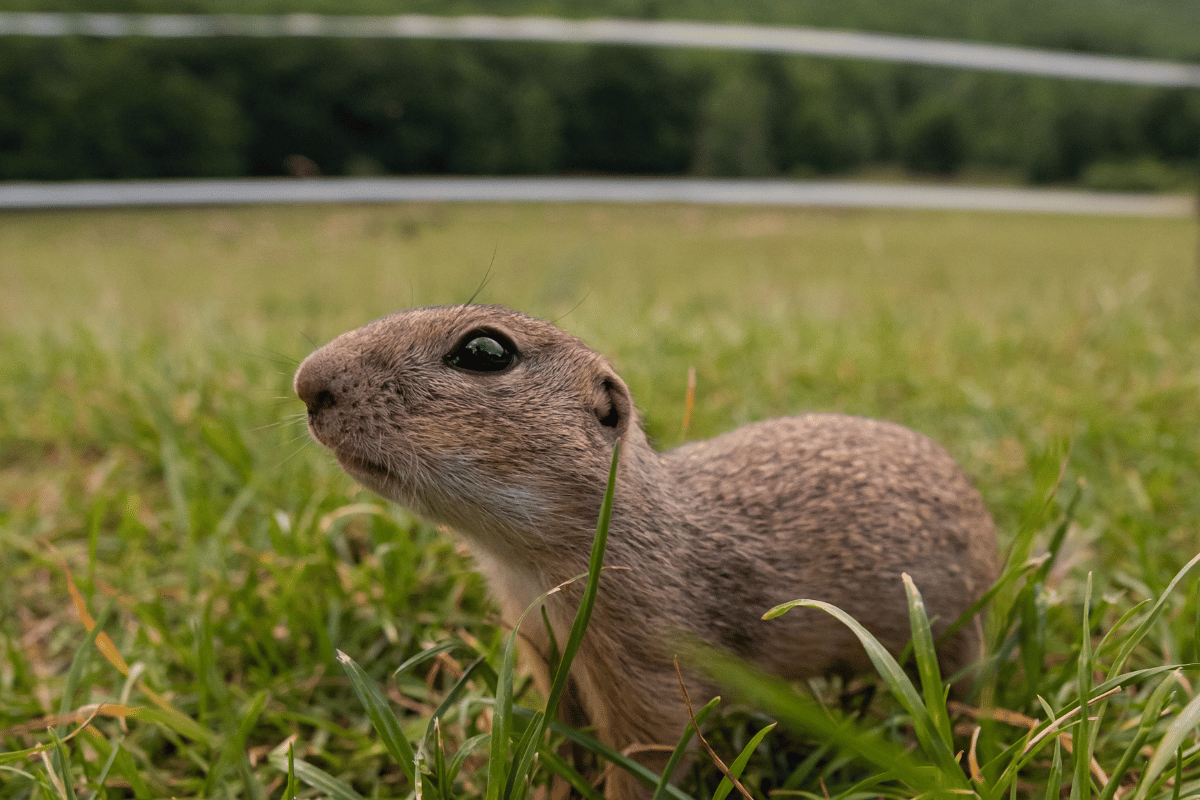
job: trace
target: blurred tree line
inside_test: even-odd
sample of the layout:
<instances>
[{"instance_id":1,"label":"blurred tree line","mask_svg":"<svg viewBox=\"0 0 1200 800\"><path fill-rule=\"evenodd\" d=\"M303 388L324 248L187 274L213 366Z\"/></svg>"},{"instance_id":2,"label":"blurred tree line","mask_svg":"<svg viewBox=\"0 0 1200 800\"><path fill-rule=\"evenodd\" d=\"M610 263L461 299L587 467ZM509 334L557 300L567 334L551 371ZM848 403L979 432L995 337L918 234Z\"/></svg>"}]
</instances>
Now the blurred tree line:
<instances>
[{"instance_id":1,"label":"blurred tree line","mask_svg":"<svg viewBox=\"0 0 1200 800\"><path fill-rule=\"evenodd\" d=\"M307 174L607 174L737 176L817 176L894 164L914 172L947 176L974 170L1035 183L1079 182L1099 188L1146 189L1170 187L1193 177L1200 157L1200 91L1153 89L897 65L642 48L433 41L49 39L0 38L0 179L34 180Z\"/></svg>"}]
</instances>

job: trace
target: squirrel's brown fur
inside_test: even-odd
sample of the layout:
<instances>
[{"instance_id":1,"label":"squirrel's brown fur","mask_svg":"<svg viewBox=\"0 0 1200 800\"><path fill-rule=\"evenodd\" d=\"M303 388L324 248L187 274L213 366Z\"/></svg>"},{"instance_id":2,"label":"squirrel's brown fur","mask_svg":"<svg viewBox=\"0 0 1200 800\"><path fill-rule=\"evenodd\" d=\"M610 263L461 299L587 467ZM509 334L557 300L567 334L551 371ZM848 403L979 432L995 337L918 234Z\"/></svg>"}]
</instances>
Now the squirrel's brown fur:
<instances>
[{"instance_id":1,"label":"squirrel's brown fur","mask_svg":"<svg viewBox=\"0 0 1200 800\"><path fill-rule=\"evenodd\" d=\"M938 629L944 629L987 589L996 574L994 525L977 492L948 454L924 436L892 423L840 415L813 414L754 423L713 439L658 453L649 446L629 390L603 357L553 325L501 307L469 305L415 309L390 315L337 338L305 359L295 377L295 390L307 406L310 430L363 485L464 536L510 624L544 591L585 571L616 440L622 445L605 565L626 568L605 571L590 626L571 674L580 710L603 742L619 750L642 744L675 744L687 721L667 643L677 633L699 636L790 680L870 668L864 650L847 628L825 613L801 608L768 622L760 616L777 603L803 597L828 601L854 616L895 653L911 638L901 573L911 574ZM516 358L502 370L483 372L450 365L446 359L468 340L483 334L512 345ZM962 629L939 649L944 673L950 675L980 657L979 626ZM547 599L546 608L558 642L565 642L580 594L577 585ZM608 780L609 798L638 797L640 786L629 777ZM522 629L544 653L548 640L539 619ZM707 687L695 677L688 678L695 693Z\"/></svg>"}]
</instances>

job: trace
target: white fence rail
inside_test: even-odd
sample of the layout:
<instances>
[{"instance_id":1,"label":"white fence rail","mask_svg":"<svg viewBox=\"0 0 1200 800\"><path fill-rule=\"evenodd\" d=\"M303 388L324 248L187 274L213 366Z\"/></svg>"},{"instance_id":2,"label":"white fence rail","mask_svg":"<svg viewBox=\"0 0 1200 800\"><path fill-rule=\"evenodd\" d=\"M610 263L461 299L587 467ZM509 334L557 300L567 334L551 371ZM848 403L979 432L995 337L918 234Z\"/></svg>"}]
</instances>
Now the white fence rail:
<instances>
[{"instance_id":1,"label":"white fence rail","mask_svg":"<svg viewBox=\"0 0 1200 800\"><path fill-rule=\"evenodd\" d=\"M1200 64L1103 56L990 44L810 28L688 22L611 19L572 20L530 17L440 17L420 15L381 16L120 14L0 13L0 35L185 38L215 36L272 37L421 38L666 46L768 52L798 55L887 61L1164 87L1200 87Z\"/></svg>"},{"instance_id":2,"label":"white fence rail","mask_svg":"<svg viewBox=\"0 0 1200 800\"><path fill-rule=\"evenodd\" d=\"M931 209L1032 213L1079 214L1121 217L1188 217L1194 213L1194 198L1181 195L1101 193L1073 190L958 187L810 181L772 181L608 178L367 178L190 180L93 182L54 184L0 184L0 209L199 206L283 203L466 202L542 202L663 203L858 208Z\"/></svg>"}]
</instances>

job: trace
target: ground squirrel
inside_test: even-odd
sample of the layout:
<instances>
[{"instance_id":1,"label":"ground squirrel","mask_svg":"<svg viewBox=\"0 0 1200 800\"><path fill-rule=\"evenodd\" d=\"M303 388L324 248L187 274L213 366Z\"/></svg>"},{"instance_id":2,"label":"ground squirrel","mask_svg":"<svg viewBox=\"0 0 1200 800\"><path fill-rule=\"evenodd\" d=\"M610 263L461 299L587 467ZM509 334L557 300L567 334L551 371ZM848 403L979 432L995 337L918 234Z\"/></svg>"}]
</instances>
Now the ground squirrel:
<instances>
[{"instance_id":1,"label":"ground squirrel","mask_svg":"<svg viewBox=\"0 0 1200 800\"><path fill-rule=\"evenodd\" d=\"M393 314L342 335L309 356L297 370L293 386L307 408L310 431L361 484L464 536L510 625L542 592L585 571L616 441L622 447L605 564L626 569L605 571L587 635L572 670L575 710L609 747L676 742L687 722L667 641L676 633L696 635L791 680L870 668L864 650L848 629L823 612L798 608L773 621L760 620L763 612L781 602L804 597L832 602L858 619L895 653L911 638L901 573L907 572L922 592L936 633L957 618L996 578L994 525L977 491L945 450L918 433L888 422L826 413L769 420L659 454L649 445L629 390L604 357L553 325L499 306L465 305L414 309ZM946 676L978 659L982 639L976 625L945 640L939 654ZM581 593L577 585L545 602L557 640L564 643ZM609 798L641 797L641 786L626 776L608 779ZM539 619L521 629L544 654L548 639ZM691 676L694 690L708 688Z\"/></svg>"}]
</instances>

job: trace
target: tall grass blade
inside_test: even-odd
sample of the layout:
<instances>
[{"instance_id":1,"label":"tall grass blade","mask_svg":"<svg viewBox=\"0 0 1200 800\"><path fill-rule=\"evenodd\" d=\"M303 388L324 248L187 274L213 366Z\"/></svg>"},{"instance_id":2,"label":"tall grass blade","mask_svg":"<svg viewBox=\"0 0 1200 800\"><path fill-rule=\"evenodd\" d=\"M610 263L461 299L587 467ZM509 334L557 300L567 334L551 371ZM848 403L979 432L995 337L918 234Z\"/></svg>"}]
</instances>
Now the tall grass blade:
<instances>
[{"instance_id":1,"label":"tall grass blade","mask_svg":"<svg viewBox=\"0 0 1200 800\"><path fill-rule=\"evenodd\" d=\"M496 684L496 673L486 661L486 656L481 655L464 669L462 675L448 692L430 718L429 726L426 732L426 737L434 722L442 718L446 711L454 705L465 690L470 680L478 673L483 677L486 684L494 691Z\"/></svg>"},{"instance_id":2,"label":"tall grass blade","mask_svg":"<svg viewBox=\"0 0 1200 800\"><path fill-rule=\"evenodd\" d=\"M1090 770L1091 764L1092 742L1088 703L1091 697L1094 665L1091 648L1090 608L1092 593L1092 573L1088 572L1083 600L1080 651L1077 663L1077 675L1079 702L1082 708L1073 739L1073 754L1075 762L1075 775L1071 791L1071 800L1088 800L1091 796Z\"/></svg>"},{"instance_id":3,"label":"tall grass blade","mask_svg":"<svg viewBox=\"0 0 1200 800\"><path fill-rule=\"evenodd\" d=\"M66 676L59 708L59 716L64 719L68 718L74 704L74 699L78 685L102 630L103 618L90 631L86 641L77 648ZM65 732L60 728L57 735L61 737Z\"/></svg>"},{"instance_id":4,"label":"tall grass blade","mask_svg":"<svg viewBox=\"0 0 1200 800\"><path fill-rule=\"evenodd\" d=\"M1135 604L1122 614L1120 618L1111 626L1095 649L1097 659L1117 642L1126 624L1142 610L1149 603L1149 599L1143 599Z\"/></svg>"},{"instance_id":5,"label":"tall grass blade","mask_svg":"<svg viewBox=\"0 0 1200 800\"><path fill-rule=\"evenodd\" d=\"M301 759L295 759L290 746L287 753L273 753L268 757L274 767L289 774L289 787L294 787L293 778L303 782L309 786L322 792L334 800L367 800L349 785Z\"/></svg>"},{"instance_id":6,"label":"tall grass blade","mask_svg":"<svg viewBox=\"0 0 1200 800\"><path fill-rule=\"evenodd\" d=\"M1019 565L1015 565L1008 567L988 590L962 612L956 620L938 637L939 641L949 637L972 622L979 613L992 602L995 597L1003 592L1019 578L1036 570L1044 563L1037 560L1031 560Z\"/></svg>"},{"instance_id":7,"label":"tall grass blade","mask_svg":"<svg viewBox=\"0 0 1200 800\"><path fill-rule=\"evenodd\" d=\"M508 753L509 747L509 734L513 710L512 698L516 643L518 637L520 625L529 610L525 611L507 638L497 682L493 712L487 780L485 795L486 800L499 800L506 787L511 766Z\"/></svg>"},{"instance_id":8,"label":"tall grass blade","mask_svg":"<svg viewBox=\"0 0 1200 800\"><path fill-rule=\"evenodd\" d=\"M449 800L448 788L453 788L453 776L448 774L444 746L442 739L440 722L439 718L434 717L430 723L433 729L433 763L431 780L437 793L437 797L441 800ZM427 742L429 737L425 737Z\"/></svg>"},{"instance_id":9,"label":"tall grass blade","mask_svg":"<svg viewBox=\"0 0 1200 800\"><path fill-rule=\"evenodd\" d=\"M373 726L381 738L388 752L400 767L411 784L415 786L415 754L386 698L379 690L375 684L356 662L338 649L336 656L348 678L357 697L366 710Z\"/></svg>"},{"instance_id":10,"label":"tall grass blade","mask_svg":"<svg viewBox=\"0 0 1200 800\"><path fill-rule=\"evenodd\" d=\"M147 707L140 710L137 719L145 721L152 721L185 737L213 748L219 746L218 736L212 731L204 727L193 719L173 709L153 708Z\"/></svg>"},{"instance_id":11,"label":"tall grass blade","mask_svg":"<svg viewBox=\"0 0 1200 800\"><path fill-rule=\"evenodd\" d=\"M1041 584L1045 583L1061 549L1064 543L1082 496L1082 485L1076 485L1059 522L1046 548L1046 557L1029 580L1034 584Z\"/></svg>"},{"instance_id":12,"label":"tall grass blade","mask_svg":"<svg viewBox=\"0 0 1200 800\"><path fill-rule=\"evenodd\" d=\"M771 723L756 733L739 754L728 766L729 774L723 778L713 795L712 800L724 800L734 788L734 784L731 778L736 779L740 778L751 756L764 737L774 729L777 723Z\"/></svg>"},{"instance_id":13,"label":"tall grass blade","mask_svg":"<svg viewBox=\"0 0 1200 800\"><path fill-rule=\"evenodd\" d=\"M405 661L392 672L393 677L397 677L434 658L441 654L461 649L465 649L475 654L475 649L459 639L450 639L439 644L431 646Z\"/></svg>"},{"instance_id":14,"label":"tall grass blade","mask_svg":"<svg viewBox=\"0 0 1200 800\"><path fill-rule=\"evenodd\" d=\"M573 791L572 797L577 795L588 800L605 800L603 794L598 791L576 770L564 759L551 749L542 749L538 755L549 771L560 776L569 783Z\"/></svg>"},{"instance_id":15,"label":"tall grass blade","mask_svg":"<svg viewBox=\"0 0 1200 800\"><path fill-rule=\"evenodd\" d=\"M667 784L681 760L697 730L697 726L702 725L720 703L721 697L714 697L695 714L695 725L689 722L684 732L667 762L661 777L656 786L651 800L659 800L662 795Z\"/></svg>"},{"instance_id":16,"label":"tall grass blade","mask_svg":"<svg viewBox=\"0 0 1200 800\"><path fill-rule=\"evenodd\" d=\"M461 769L467 758L482 746L489 744L491 733L483 733L470 738L463 742L447 764L446 770L447 780L453 781Z\"/></svg>"},{"instance_id":17,"label":"tall grass blade","mask_svg":"<svg viewBox=\"0 0 1200 800\"><path fill-rule=\"evenodd\" d=\"M54 770L51 775L60 791L64 800L78 800L74 787L74 781L71 774L70 761L62 740L54 729L49 730L54 745L53 758L47 759L53 763Z\"/></svg>"},{"instance_id":18,"label":"tall grass blade","mask_svg":"<svg viewBox=\"0 0 1200 800\"><path fill-rule=\"evenodd\" d=\"M1061 784L1063 768L1061 740L1055 735L1053 757L1050 771L1047 780L1044 798L1048 800L1061 800Z\"/></svg>"},{"instance_id":19,"label":"tall grass blade","mask_svg":"<svg viewBox=\"0 0 1200 800\"><path fill-rule=\"evenodd\" d=\"M287 781L284 796L284 800L295 800L298 790L298 785L295 770L294 747L293 743L289 742L288 746L286 763Z\"/></svg>"},{"instance_id":20,"label":"tall grass blade","mask_svg":"<svg viewBox=\"0 0 1200 800\"><path fill-rule=\"evenodd\" d=\"M1200 695L1197 695L1182 709L1172 722L1156 748L1148 763L1135 792L1129 800L1144 800L1162 772L1171 761L1179 758L1179 751L1187 738L1200 724ZM1176 790L1180 789L1177 782Z\"/></svg>"},{"instance_id":21,"label":"tall grass blade","mask_svg":"<svg viewBox=\"0 0 1200 800\"><path fill-rule=\"evenodd\" d=\"M952 753L953 743L949 715L946 704L946 696L942 681L930 625L921 594L909 575L906 573L902 575L908 603L910 625L913 635L913 652L923 691L925 708L928 713L933 730Z\"/></svg>"},{"instance_id":22,"label":"tall grass blade","mask_svg":"<svg viewBox=\"0 0 1200 800\"><path fill-rule=\"evenodd\" d=\"M606 489L598 520L589 562L588 579L573 624L562 652L543 714L534 718L532 736L527 736L515 753L516 768L508 778L505 797L510 797L515 781L523 779L531 770L533 758L540 746L548 721L555 717L558 705L567 682L571 664L580 647L594 606L602 571L620 456L620 441L614 445Z\"/></svg>"},{"instance_id":23,"label":"tall grass blade","mask_svg":"<svg viewBox=\"0 0 1200 800\"><path fill-rule=\"evenodd\" d=\"M1147 739L1158 723L1163 707L1170 701L1178 687L1175 676L1168 676L1153 691L1144 708L1137 731L1111 772L1107 783L1099 796L1099 800L1112 800L1120 786L1123 778L1140 752Z\"/></svg>"},{"instance_id":24,"label":"tall grass blade","mask_svg":"<svg viewBox=\"0 0 1200 800\"><path fill-rule=\"evenodd\" d=\"M1123 646L1108 672L1109 676L1119 674L1124 665L1135 649L1164 610L1167 601L1172 595L1176 587L1190 570L1200 562L1200 552L1186 564L1179 571L1168 585L1150 611L1134 631L1125 641Z\"/></svg>"},{"instance_id":25,"label":"tall grass blade","mask_svg":"<svg viewBox=\"0 0 1200 800\"><path fill-rule=\"evenodd\" d=\"M1073 712L1078 713L1079 706L1078 699L1064 707L1061 713L1057 714L1038 696L1047 717L1046 721L1029 731L1021 741L1007 748L1003 754L995 759L996 763L1008 762L1003 773L994 786L994 791L1004 791L1007 787L1015 785L1019 771L1032 761L1051 740L1057 741L1057 736L1048 736L1045 731L1054 719L1062 720ZM1093 697L1103 696L1114 689L1169 672L1181 669L1185 670L1200 669L1200 663L1183 665L1166 665L1138 670L1121 675L1116 678L1095 686L1091 693ZM1011 757L1015 752L1019 757Z\"/></svg>"},{"instance_id":26,"label":"tall grass blade","mask_svg":"<svg viewBox=\"0 0 1200 800\"><path fill-rule=\"evenodd\" d=\"M559 667L554 680L546 708L546 718L553 718L568 678L569 668L580 646L595 603L600 578L610 522L620 455L620 441L614 445L607 486L600 512L590 558L588 579L585 590L566 644L562 651Z\"/></svg>"},{"instance_id":27,"label":"tall grass blade","mask_svg":"<svg viewBox=\"0 0 1200 800\"><path fill-rule=\"evenodd\" d=\"M504 796L513 800L523 800L529 784L527 780L532 771L533 761L539 751L535 743L535 737L539 736L545 729L544 723L545 711L536 711L531 721L527 724L521 737L514 747L514 753L520 754L520 760L510 772L507 780Z\"/></svg>"},{"instance_id":28,"label":"tall grass blade","mask_svg":"<svg viewBox=\"0 0 1200 800\"><path fill-rule=\"evenodd\" d=\"M798 694L790 684L736 658L722 651L697 645L689 656L690 660L715 681L732 689L740 700L769 714L785 726L812 736L823 743L848 751L894 776L920 793L947 794L947 788L966 789L966 780L954 761L958 786L945 787L943 770L922 763L898 744L860 730L849 720L838 721L832 718L827 710L811 698Z\"/></svg>"},{"instance_id":29,"label":"tall grass blade","mask_svg":"<svg viewBox=\"0 0 1200 800\"><path fill-rule=\"evenodd\" d=\"M932 720L921 698L900 665L865 627L836 606L821 601L809 600L798 600L782 604L765 613L763 619L772 619L795 607L804 607L820 609L833 616L849 628L861 642L874 666L887 686L911 717L919 742L946 782L946 788L969 789L964 775L950 747L937 733Z\"/></svg>"},{"instance_id":30,"label":"tall grass blade","mask_svg":"<svg viewBox=\"0 0 1200 800\"><path fill-rule=\"evenodd\" d=\"M147 800L155 796L139 771L137 766L127 749L119 742L113 746L113 757L111 761L115 773L121 775L129 783L129 787L137 800ZM97 781L102 782L103 778Z\"/></svg>"},{"instance_id":31,"label":"tall grass blade","mask_svg":"<svg viewBox=\"0 0 1200 800\"><path fill-rule=\"evenodd\" d=\"M549 730L571 742L581 746L590 752L619 767L634 776L646 786L654 785L661 777L632 759L605 745L598 740L569 726L551 719L547 724ZM668 782L662 790L674 800L695 800ZM519 708L514 712L526 716L533 713Z\"/></svg>"}]
</instances>

